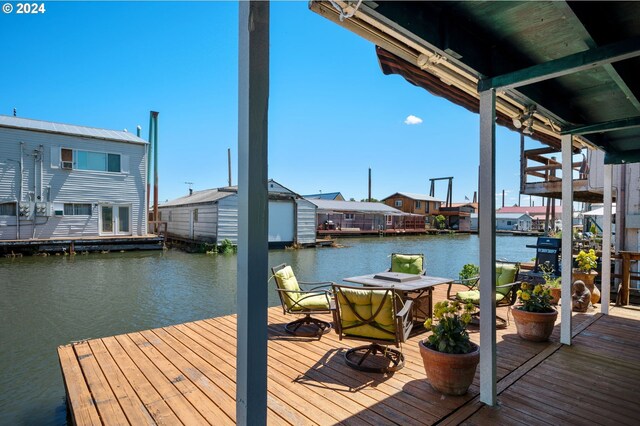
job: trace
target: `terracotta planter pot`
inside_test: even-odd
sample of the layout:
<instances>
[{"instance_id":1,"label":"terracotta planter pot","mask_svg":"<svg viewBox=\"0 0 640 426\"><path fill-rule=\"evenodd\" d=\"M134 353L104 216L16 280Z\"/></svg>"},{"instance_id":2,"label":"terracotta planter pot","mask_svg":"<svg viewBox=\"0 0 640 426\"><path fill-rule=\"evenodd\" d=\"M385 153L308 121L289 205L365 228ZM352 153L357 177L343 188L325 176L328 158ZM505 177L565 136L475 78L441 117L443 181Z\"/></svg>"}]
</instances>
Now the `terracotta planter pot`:
<instances>
[{"instance_id":1,"label":"terracotta planter pot","mask_svg":"<svg viewBox=\"0 0 640 426\"><path fill-rule=\"evenodd\" d=\"M554 326L558 313L555 309L549 313L543 313L529 312L518 309L518 306L512 306L511 310L517 330L518 335L523 339L526 340L538 342L547 341L553 331Z\"/></svg>"},{"instance_id":2,"label":"terracotta planter pot","mask_svg":"<svg viewBox=\"0 0 640 426\"><path fill-rule=\"evenodd\" d=\"M559 303L561 296L561 288L549 288L550 294L552 298L551 297L550 303L555 305L559 304Z\"/></svg>"},{"instance_id":3,"label":"terracotta planter pot","mask_svg":"<svg viewBox=\"0 0 640 426\"><path fill-rule=\"evenodd\" d=\"M478 345L471 343L473 347L472 353L464 354L451 354L443 353L430 349L420 340L419 346L428 380L433 388L437 391L447 395L462 395L466 393L474 378L478 362L480 357Z\"/></svg>"},{"instance_id":4,"label":"terracotta planter pot","mask_svg":"<svg viewBox=\"0 0 640 426\"><path fill-rule=\"evenodd\" d=\"M591 303L594 304L598 303L600 299L600 293L599 289L595 285L595 279L598 274L596 271L591 271L588 273L575 269L572 271L573 283L577 280L582 280L590 291L591 293Z\"/></svg>"}]
</instances>

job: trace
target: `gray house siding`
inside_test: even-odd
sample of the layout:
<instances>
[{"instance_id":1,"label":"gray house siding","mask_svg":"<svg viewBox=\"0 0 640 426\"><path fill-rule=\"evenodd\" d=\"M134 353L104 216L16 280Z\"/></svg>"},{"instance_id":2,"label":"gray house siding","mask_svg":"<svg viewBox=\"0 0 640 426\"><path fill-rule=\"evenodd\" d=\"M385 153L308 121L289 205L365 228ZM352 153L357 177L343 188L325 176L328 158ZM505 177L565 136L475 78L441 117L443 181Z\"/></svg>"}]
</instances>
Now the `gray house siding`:
<instances>
[{"instance_id":1,"label":"gray house siding","mask_svg":"<svg viewBox=\"0 0 640 426\"><path fill-rule=\"evenodd\" d=\"M161 221L167 222L167 233L170 236L207 242L216 242L216 231L217 215L218 207L216 202L206 203L182 206L159 207L160 217Z\"/></svg>"},{"instance_id":2,"label":"gray house siding","mask_svg":"<svg viewBox=\"0 0 640 426\"><path fill-rule=\"evenodd\" d=\"M146 145L141 143L130 143L59 134L0 127L0 200L18 200L20 189L19 165L21 141L23 145L23 202L30 202L31 214L20 219L20 238L68 238L99 235L100 206L104 204L130 205L130 235L146 235L146 218L144 213L146 177ZM118 173L83 170L67 170L60 167L60 147L88 151L120 154L122 171ZM91 216L55 216L55 210L63 210L65 203L92 204ZM2 216L0 220L0 239L16 239L16 219ZM48 202L49 215L34 216L34 202ZM40 148L42 153L36 153Z\"/></svg>"},{"instance_id":3,"label":"gray house siding","mask_svg":"<svg viewBox=\"0 0 640 426\"><path fill-rule=\"evenodd\" d=\"M296 199L297 221L296 237L299 244L314 244L316 241L316 205L307 200L303 199Z\"/></svg>"},{"instance_id":4,"label":"gray house siding","mask_svg":"<svg viewBox=\"0 0 640 426\"><path fill-rule=\"evenodd\" d=\"M225 238L229 240L234 244L237 245L238 241L238 194L233 194L218 201L218 217L217 230L218 242L222 242Z\"/></svg>"}]
</instances>

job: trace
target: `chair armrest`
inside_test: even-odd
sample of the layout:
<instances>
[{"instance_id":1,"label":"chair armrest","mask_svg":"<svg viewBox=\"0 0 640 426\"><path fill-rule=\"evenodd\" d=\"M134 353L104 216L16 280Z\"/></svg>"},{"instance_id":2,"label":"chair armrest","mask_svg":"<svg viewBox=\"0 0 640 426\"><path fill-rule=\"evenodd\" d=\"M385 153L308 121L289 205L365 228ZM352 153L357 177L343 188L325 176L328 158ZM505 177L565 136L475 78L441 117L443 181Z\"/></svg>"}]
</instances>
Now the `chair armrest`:
<instances>
[{"instance_id":1,"label":"chair armrest","mask_svg":"<svg viewBox=\"0 0 640 426\"><path fill-rule=\"evenodd\" d=\"M312 285L315 287L311 287L308 291L314 291L314 290L326 287L330 287L335 283L331 281L311 282L306 282L298 281L298 284L302 286L308 286Z\"/></svg>"},{"instance_id":2,"label":"chair armrest","mask_svg":"<svg viewBox=\"0 0 640 426\"><path fill-rule=\"evenodd\" d=\"M396 313L396 335L398 340L402 342L406 341L410 333L413 326L413 320L412 316L413 308L412 310L413 300L407 300L403 307L400 311ZM397 334L401 331L401 335Z\"/></svg>"},{"instance_id":3,"label":"chair armrest","mask_svg":"<svg viewBox=\"0 0 640 426\"><path fill-rule=\"evenodd\" d=\"M407 313L411 311L412 303L413 305L413 300L409 299L404 302L404 306L403 307L400 311L396 313L396 317L403 318L407 315Z\"/></svg>"},{"instance_id":4,"label":"chair armrest","mask_svg":"<svg viewBox=\"0 0 640 426\"><path fill-rule=\"evenodd\" d=\"M500 288L511 287L517 285L521 285L521 281L516 281L516 282L505 284L497 286L496 287L496 288Z\"/></svg>"}]
</instances>

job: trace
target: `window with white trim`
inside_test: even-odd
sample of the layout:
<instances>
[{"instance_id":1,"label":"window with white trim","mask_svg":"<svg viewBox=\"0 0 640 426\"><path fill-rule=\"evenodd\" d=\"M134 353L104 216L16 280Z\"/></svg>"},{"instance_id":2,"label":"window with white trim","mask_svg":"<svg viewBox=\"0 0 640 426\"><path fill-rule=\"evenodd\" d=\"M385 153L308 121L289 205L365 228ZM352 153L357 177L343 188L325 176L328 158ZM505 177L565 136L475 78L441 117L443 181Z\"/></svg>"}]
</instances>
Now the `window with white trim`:
<instances>
[{"instance_id":1,"label":"window with white trim","mask_svg":"<svg viewBox=\"0 0 640 426\"><path fill-rule=\"evenodd\" d=\"M70 148L61 148L60 154L61 168L70 170L72 169L98 171L118 173L122 171L122 160L120 154L69 149Z\"/></svg>"},{"instance_id":2,"label":"window with white trim","mask_svg":"<svg viewBox=\"0 0 640 426\"><path fill-rule=\"evenodd\" d=\"M354 220L355 216L354 213L345 213L344 217L346 221L347 220Z\"/></svg>"},{"instance_id":3,"label":"window with white trim","mask_svg":"<svg viewBox=\"0 0 640 426\"><path fill-rule=\"evenodd\" d=\"M395 200L395 207L402 207L403 203L404 202L400 199L401 200Z\"/></svg>"},{"instance_id":4,"label":"window with white trim","mask_svg":"<svg viewBox=\"0 0 640 426\"><path fill-rule=\"evenodd\" d=\"M64 203L64 216L92 216L92 205L87 203Z\"/></svg>"},{"instance_id":5,"label":"window with white trim","mask_svg":"<svg viewBox=\"0 0 640 426\"><path fill-rule=\"evenodd\" d=\"M416 200L415 203L415 207L416 209L420 209L421 207L421 202L420 200Z\"/></svg>"},{"instance_id":6,"label":"window with white trim","mask_svg":"<svg viewBox=\"0 0 640 426\"><path fill-rule=\"evenodd\" d=\"M16 204L15 202L12 202L8 203L0 203L0 216L16 216Z\"/></svg>"}]
</instances>

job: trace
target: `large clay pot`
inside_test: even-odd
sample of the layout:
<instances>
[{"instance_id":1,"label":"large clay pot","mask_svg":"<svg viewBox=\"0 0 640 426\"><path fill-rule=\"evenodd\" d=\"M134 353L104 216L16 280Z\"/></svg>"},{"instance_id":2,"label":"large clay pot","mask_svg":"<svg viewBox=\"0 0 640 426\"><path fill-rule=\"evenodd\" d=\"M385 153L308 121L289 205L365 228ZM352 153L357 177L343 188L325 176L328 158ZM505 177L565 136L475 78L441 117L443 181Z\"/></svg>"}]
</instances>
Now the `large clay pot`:
<instances>
[{"instance_id":1,"label":"large clay pot","mask_svg":"<svg viewBox=\"0 0 640 426\"><path fill-rule=\"evenodd\" d=\"M561 288L557 288L553 287L555 288L549 288L550 293L551 297L550 303L554 305L560 304L559 303L561 296Z\"/></svg>"},{"instance_id":2,"label":"large clay pot","mask_svg":"<svg viewBox=\"0 0 640 426\"><path fill-rule=\"evenodd\" d=\"M591 293L591 304L595 304L599 302L600 298L600 293L599 289L595 285L595 279L598 274L596 271L591 271L588 273L575 269L574 268L572 275L574 282L578 280L582 280Z\"/></svg>"},{"instance_id":3,"label":"large clay pot","mask_svg":"<svg viewBox=\"0 0 640 426\"><path fill-rule=\"evenodd\" d=\"M526 340L538 342L547 341L553 331L554 326L558 313L554 308L553 312L545 313L530 312L519 309L519 306L512 306L511 310L517 330L518 335L523 339Z\"/></svg>"},{"instance_id":4,"label":"large clay pot","mask_svg":"<svg viewBox=\"0 0 640 426\"><path fill-rule=\"evenodd\" d=\"M478 345L471 343L473 350L467 354L454 354L442 353L429 348L420 340L419 345L426 373L432 387L439 392L448 395L464 395L473 381L480 356Z\"/></svg>"}]
</instances>

